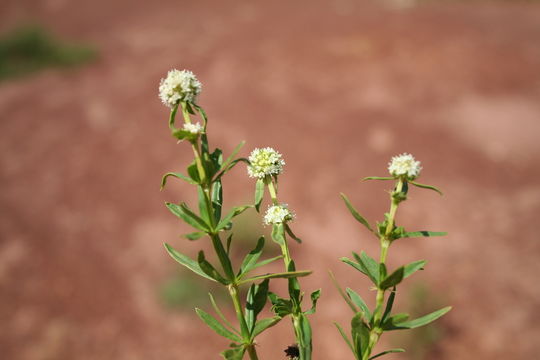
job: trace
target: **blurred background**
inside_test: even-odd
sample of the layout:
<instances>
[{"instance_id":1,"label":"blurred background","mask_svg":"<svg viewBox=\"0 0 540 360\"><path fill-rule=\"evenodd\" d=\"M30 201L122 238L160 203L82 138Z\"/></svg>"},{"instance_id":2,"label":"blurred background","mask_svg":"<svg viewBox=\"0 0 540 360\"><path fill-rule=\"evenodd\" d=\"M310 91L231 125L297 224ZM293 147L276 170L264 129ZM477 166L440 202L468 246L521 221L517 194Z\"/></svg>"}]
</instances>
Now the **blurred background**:
<instances>
[{"instance_id":1,"label":"blurred background","mask_svg":"<svg viewBox=\"0 0 540 360\"><path fill-rule=\"evenodd\" d=\"M164 252L163 241L192 256L208 241L189 242L178 236L189 230L165 209L163 201L194 201L193 188L175 180L162 192L158 191L162 173L184 170L192 156L187 144L176 144L167 127L168 109L160 103L156 92L160 80L170 68L193 70L204 86L199 101L210 117L210 143L229 153L240 140L246 140L243 157L255 147L273 146L285 155L286 171L280 178L280 197L298 214L293 229L305 242L291 247L299 268L316 270L301 282L306 293L323 287L317 314L313 315L315 359L352 359L332 322L337 321L348 328L350 312L331 284L326 270L332 270L344 286L351 286L372 302L368 281L337 259L363 249L376 258L379 244L349 215L338 194L343 191L371 222L380 221L388 206L388 183L359 181L365 176L385 176L388 159L404 151L414 154L424 167L420 182L439 186L446 195L414 188L398 213L398 223L412 230L449 231L445 238L399 240L389 251L390 266L427 258L426 270L409 279L397 297L398 307L420 315L450 304L455 309L428 328L385 336L382 346L405 347L408 353L388 355L387 359L533 359L538 357L540 289L538 285L540 247L537 218L540 212L540 1L337 0L259 1L133 1L3 0L0 4L0 232L0 357L7 360L100 359L214 359L229 344L201 323L193 311L195 305L211 310L206 293L213 290L225 309L229 299L187 273ZM283 349L295 341L287 320L259 338L261 359L284 359ZM254 184L240 165L225 179L226 207L252 202ZM257 214L250 212L239 218L236 251L241 255L264 230ZM271 246L266 257L278 251Z\"/></svg>"}]
</instances>

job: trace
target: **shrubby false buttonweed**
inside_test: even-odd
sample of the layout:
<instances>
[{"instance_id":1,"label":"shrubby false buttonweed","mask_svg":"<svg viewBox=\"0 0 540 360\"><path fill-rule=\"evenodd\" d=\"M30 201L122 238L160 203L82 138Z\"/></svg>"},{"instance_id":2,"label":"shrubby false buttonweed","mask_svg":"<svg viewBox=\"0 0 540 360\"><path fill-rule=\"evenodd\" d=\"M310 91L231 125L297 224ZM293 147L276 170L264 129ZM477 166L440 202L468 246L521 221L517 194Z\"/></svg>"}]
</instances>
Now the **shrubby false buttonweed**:
<instances>
[{"instance_id":1,"label":"shrubby false buttonweed","mask_svg":"<svg viewBox=\"0 0 540 360\"><path fill-rule=\"evenodd\" d=\"M287 204L283 204L279 205L273 205L268 208L264 217L264 221L265 225L284 223L290 221L294 218L294 214L288 209Z\"/></svg>"},{"instance_id":2,"label":"shrubby false buttonweed","mask_svg":"<svg viewBox=\"0 0 540 360\"><path fill-rule=\"evenodd\" d=\"M264 148L257 148L252 151L248 159L250 163L247 169L249 176L255 178L264 178L267 176L274 176L282 173L285 162L282 158L281 154L272 148L268 147Z\"/></svg>"},{"instance_id":3,"label":"shrubby false buttonweed","mask_svg":"<svg viewBox=\"0 0 540 360\"><path fill-rule=\"evenodd\" d=\"M414 157L410 154L405 153L400 155L392 157L391 162L389 162L388 170L392 176L396 177L401 177L405 176L409 180L413 180L418 177L422 168L419 161L416 161Z\"/></svg>"},{"instance_id":4,"label":"shrubby false buttonweed","mask_svg":"<svg viewBox=\"0 0 540 360\"><path fill-rule=\"evenodd\" d=\"M195 102L197 95L201 93L202 85L191 71L185 70L180 71L175 69L169 71L166 78L161 80L159 88L159 96L162 102L169 107L173 107L181 101L191 102Z\"/></svg>"}]
</instances>

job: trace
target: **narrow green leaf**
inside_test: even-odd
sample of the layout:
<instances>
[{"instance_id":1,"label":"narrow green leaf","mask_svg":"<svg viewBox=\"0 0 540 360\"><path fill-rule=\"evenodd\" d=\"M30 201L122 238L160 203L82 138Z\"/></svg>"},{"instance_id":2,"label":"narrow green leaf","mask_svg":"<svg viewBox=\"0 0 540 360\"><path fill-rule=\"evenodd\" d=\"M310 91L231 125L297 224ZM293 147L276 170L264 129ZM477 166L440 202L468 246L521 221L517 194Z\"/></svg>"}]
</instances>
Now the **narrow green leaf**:
<instances>
[{"instance_id":1,"label":"narrow green leaf","mask_svg":"<svg viewBox=\"0 0 540 360\"><path fill-rule=\"evenodd\" d=\"M380 284L380 289L384 290L397 285L403 280L404 276L404 267L400 267L383 280Z\"/></svg>"},{"instance_id":2,"label":"narrow green leaf","mask_svg":"<svg viewBox=\"0 0 540 360\"><path fill-rule=\"evenodd\" d=\"M221 319L227 327L240 336L240 334L234 327L227 319L220 310L212 294L210 292L209 294L210 300L213 307L216 312Z\"/></svg>"},{"instance_id":3,"label":"narrow green leaf","mask_svg":"<svg viewBox=\"0 0 540 360\"><path fill-rule=\"evenodd\" d=\"M450 306L444 308L431 313L421 317L414 320L398 323L396 329L410 329L420 327L428 324L434 321L442 316L451 310L453 308Z\"/></svg>"},{"instance_id":4,"label":"narrow green leaf","mask_svg":"<svg viewBox=\"0 0 540 360\"><path fill-rule=\"evenodd\" d=\"M172 129L174 129L175 118L177 113L178 108L180 104L179 103L175 105L171 109L171 110L169 118L169 127Z\"/></svg>"},{"instance_id":5,"label":"narrow green leaf","mask_svg":"<svg viewBox=\"0 0 540 360\"><path fill-rule=\"evenodd\" d=\"M257 317L264 307L266 303L268 295L268 285L270 280L266 279L256 286L256 284L252 284L248 292L245 310L246 310L246 319L248 327L251 333L254 327Z\"/></svg>"},{"instance_id":6,"label":"narrow green leaf","mask_svg":"<svg viewBox=\"0 0 540 360\"><path fill-rule=\"evenodd\" d=\"M369 357L369 360L371 360L384 355L391 353L398 353L405 352L405 350L400 348L395 348L397 349L393 349L382 352L375 355L371 357Z\"/></svg>"},{"instance_id":7,"label":"narrow green leaf","mask_svg":"<svg viewBox=\"0 0 540 360\"><path fill-rule=\"evenodd\" d=\"M405 313L399 313L391 316L383 322L381 328L386 331L405 329L405 328L400 327L400 323L402 323L408 320L409 318L409 314Z\"/></svg>"},{"instance_id":8,"label":"narrow green leaf","mask_svg":"<svg viewBox=\"0 0 540 360\"><path fill-rule=\"evenodd\" d=\"M345 194L342 193L340 194L346 205L346 206L355 219L366 227L369 231L373 233L374 232L369 223L365 218L361 216L355 208L354 208Z\"/></svg>"},{"instance_id":9,"label":"narrow green leaf","mask_svg":"<svg viewBox=\"0 0 540 360\"><path fill-rule=\"evenodd\" d=\"M282 318L278 316L274 316L276 317L267 318L257 321L253 330L251 337L253 339L267 329L277 324Z\"/></svg>"},{"instance_id":10,"label":"narrow green leaf","mask_svg":"<svg viewBox=\"0 0 540 360\"><path fill-rule=\"evenodd\" d=\"M360 295L350 288L346 288L346 291L349 297L358 308L362 310L364 317L367 321L370 321L371 317L371 313L367 305L364 301L360 296Z\"/></svg>"},{"instance_id":11,"label":"narrow green leaf","mask_svg":"<svg viewBox=\"0 0 540 360\"><path fill-rule=\"evenodd\" d=\"M355 349L355 352L362 356L367 349L368 348L370 333L369 327L367 325L362 319L363 314L359 313L352 318L351 323L351 330L352 342Z\"/></svg>"},{"instance_id":12,"label":"narrow green leaf","mask_svg":"<svg viewBox=\"0 0 540 360\"><path fill-rule=\"evenodd\" d=\"M349 306L353 312L354 313L356 314L359 310L352 301L345 293L342 289L341 285L338 282L334 275L331 271L328 271L331 279L334 285L342 297ZM344 258L341 258L342 262Z\"/></svg>"},{"instance_id":13,"label":"narrow green leaf","mask_svg":"<svg viewBox=\"0 0 540 360\"><path fill-rule=\"evenodd\" d=\"M374 284L378 286L380 281L380 277L379 275L380 271L380 267L378 263L372 258L363 251L362 250L360 256L354 252L352 253L354 257L358 262L357 266L353 265L355 263L350 260L346 258L341 258L342 261L347 262L343 259L346 259L352 263L346 262L350 265L356 268L370 278Z\"/></svg>"},{"instance_id":14,"label":"narrow green leaf","mask_svg":"<svg viewBox=\"0 0 540 360\"><path fill-rule=\"evenodd\" d=\"M310 275L313 271L293 271L295 272L290 272L274 273L261 275L245 279L238 282L238 284L242 284L251 282L265 279L280 278L293 278L302 277Z\"/></svg>"},{"instance_id":15,"label":"narrow green leaf","mask_svg":"<svg viewBox=\"0 0 540 360\"><path fill-rule=\"evenodd\" d=\"M243 274L245 274L252 270L259 258L262 253L264 246L265 240L263 235L258 240L256 245L254 249L246 255L241 265L239 270L238 277L241 278Z\"/></svg>"},{"instance_id":16,"label":"narrow green leaf","mask_svg":"<svg viewBox=\"0 0 540 360\"><path fill-rule=\"evenodd\" d=\"M319 289L311 293L310 297L312 304L311 308L308 310L303 313L307 315L314 314L316 311L316 306L321 294L321 289Z\"/></svg>"},{"instance_id":17,"label":"narrow green leaf","mask_svg":"<svg viewBox=\"0 0 540 360\"><path fill-rule=\"evenodd\" d=\"M417 231L415 232L405 232L400 235L399 238L407 238L426 237L443 236L447 235L447 232L442 232L422 231Z\"/></svg>"},{"instance_id":18,"label":"narrow green leaf","mask_svg":"<svg viewBox=\"0 0 540 360\"><path fill-rule=\"evenodd\" d=\"M271 236L274 241L280 245L282 245L285 243L284 226L281 222L277 224L273 224Z\"/></svg>"},{"instance_id":19,"label":"narrow green leaf","mask_svg":"<svg viewBox=\"0 0 540 360\"><path fill-rule=\"evenodd\" d=\"M381 321L383 324L385 320L391 312L394 302L396 294L396 289L395 285L393 289L391 292L387 301L386 307L382 317L381 320Z\"/></svg>"},{"instance_id":20,"label":"narrow green leaf","mask_svg":"<svg viewBox=\"0 0 540 360\"><path fill-rule=\"evenodd\" d=\"M200 217L195 214L188 208L186 204L183 203L179 205L171 203L166 203L167 208L175 215L183 220L190 225L197 229L205 231L209 231L209 227Z\"/></svg>"},{"instance_id":21,"label":"narrow green leaf","mask_svg":"<svg viewBox=\"0 0 540 360\"><path fill-rule=\"evenodd\" d=\"M204 322L213 330L219 335L229 339L236 342L242 342L242 339L237 335L233 333L224 327L219 321L209 314L198 308L195 309L197 314L201 319Z\"/></svg>"},{"instance_id":22,"label":"narrow green leaf","mask_svg":"<svg viewBox=\"0 0 540 360\"><path fill-rule=\"evenodd\" d=\"M252 270L253 270L259 267L266 265L275 261L283 258L283 255L280 255L275 257L263 260L254 265L251 269Z\"/></svg>"},{"instance_id":23,"label":"narrow green leaf","mask_svg":"<svg viewBox=\"0 0 540 360\"><path fill-rule=\"evenodd\" d=\"M293 306L292 302L288 299L284 299L271 292L269 292L268 296L272 304L271 310L278 316L282 318L283 318L293 313Z\"/></svg>"},{"instance_id":24,"label":"narrow green leaf","mask_svg":"<svg viewBox=\"0 0 540 360\"><path fill-rule=\"evenodd\" d=\"M230 165L234 158L239 152L244 145L246 141L242 141L234 148L231 154L225 161L221 166L219 170L221 171L221 170L225 169Z\"/></svg>"},{"instance_id":25,"label":"narrow green leaf","mask_svg":"<svg viewBox=\"0 0 540 360\"><path fill-rule=\"evenodd\" d=\"M351 342L342 328L337 322L334 322L334 324L338 330L340 334L344 340L355 357L355 359L359 360L360 359L358 355L355 351Z\"/></svg>"},{"instance_id":26,"label":"narrow green leaf","mask_svg":"<svg viewBox=\"0 0 540 360\"><path fill-rule=\"evenodd\" d=\"M197 186L198 200L198 205L199 209L200 217L206 224L210 224L212 223L210 219L209 211L206 198L206 193L205 195L204 191L201 186Z\"/></svg>"},{"instance_id":27,"label":"narrow green leaf","mask_svg":"<svg viewBox=\"0 0 540 360\"><path fill-rule=\"evenodd\" d=\"M254 205L257 212L259 212L260 206L262 202L264 195L265 184L263 179L258 179L256 182L254 201Z\"/></svg>"},{"instance_id":28,"label":"narrow green leaf","mask_svg":"<svg viewBox=\"0 0 540 360\"><path fill-rule=\"evenodd\" d=\"M235 207L220 221L215 230L218 231L225 229L229 224L233 218L239 215L249 208L253 206L251 205L244 205L246 206L241 206Z\"/></svg>"},{"instance_id":29,"label":"narrow green leaf","mask_svg":"<svg viewBox=\"0 0 540 360\"><path fill-rule=\"evenodd\" d=\"M299 327L298 327L300 335L298 339L299 344L300 358L303 359L312 359L312 329L308 319L305 315L301 313L296 320L299 322Z\"/></svg>"},{"instance_id":30,"label":"narrow green leaf","mask_svg":"<svg viewBox=\"0 0 540 360\"><path fill-rule=\"evenodd\" d=\"M374 176L370 177L367 177L363 178L362 182L363 181L372 180L394 180L394 178L392 177L379 177Z\"/></svg>"},{"instance_id":31,"label":"narrow green leaf","mask_svg":"<svg viewBox=\"0 0 540 360\"><path fill-rule=\"evenodd\" d=\"M197 240L207 234L204 232L192 232L194 233L184 234L183 237L189 240Z\"/></svg>"},{"instance_id":32,"label":"narrow green leaf","mask_svg":"<svg viewBox=\"0 0 540 360\"><path fill-rule=\"evenodd\" d=\"M223 198L222 188L222 184L220 180L218 180L213 183L212 190L211 198L212 200L212 205L214 213L214 223L218 224L221 218L221 217Z\"/></svg>"},{"instance_id":33,"label":"narrow green leaf","mask_svg":"<svg viewBox=\"0 0 540 360\"><path fill-rule=\"evenodd\" d=\"M403 277L404 279L410 276L415 272L423 269L427 261L423 260L419 260L411 263L404 266L404 275Z\"/></svg>"},{"instance_id":34,"label":"narrow green leaf","mask_svg":"<svg viewBox=\"0 0 540 360\"><path fill-rule=\"evenodd\" d=\"M227 349L219 354L226 360L242 360L244 356L244 354L246 350L245 346L239 346L231 349Z\"/></svg>"},{"instance_id":35,"label":"narrow green leaf","mask_svg":"<svg viewBox=\"0 0 540 360\"><path fill-rule=\"evenodd\" d=\"M438 193L442 196L444 194L439 189L434 186L422 184L413 181L409 181L411 184L417 187L427 189L432 190Z\"/></svg>"},{"instance_id":36,"label":"narrow green leaf","mask_svg":"<svg viewBox=\"0 0 540 360\"><path fill-rule=\"evenodd\" d=\"M290 227L286 222L284 225L284 226L286 233L294 240L298 243L302 243L302 240L294 234Z\"/></svg>"},{"instance_id":37,"label":"narrow green leaf","mask_svg":"<svg viewBox=\"0 0 540 360\"><path fill-rule=\"evenodd\" d=\"M227 237L226 246L226 254L229 255L230 253L230 247L232 242L232 238L233 234L232 233Z\"/></svg>"},{"instance_id":38,"label":"narrow green leaf","mask_svg":"<svg viewBox=\"0 0 540 360\"><path fill-rule=\"evenodd\" d=\"M198 260L199 267L200 267L202 271L212 278L221 283L222 284L227 285L231 282L226 279L216 270L212 264L208 262L205 258L205 257L203 250L199 251Z\"/></svg>"},{"instance_id":39,"label":"narrow green leaf","mask_svg":"<svg viewBox=\"0 0 540 360\"><path fill-rule=\"evenodd\" d=\"M202 182L201 181L198 170L195 160L187 167L188 176L189 175L193 182L197 183L195 184L199 184Z\"/></svg>"},{"instance_id":40,"label":"narrow green leaf","mask_svg":"<svg viewBox=\"0 0 540 360\"><path fill-rule=\"evenodd\" d=\"M171 257L179 263L195 273L207 279L213 281L217 281L206 274L200 267L198 263L187 256L180 253L173 248L169 245L165 243L164 245L167 251Z\"/></svg>"},{"instance_id":41,"label":"narrow green leaf","mask_svg":"<svg viewBox=\"0 0 540 360\"><path fill-rule=\"evenodd\" d=\"M171 176L174 177L181 179L191 184L198 184L190 178L180 173L168 172L170 173L167 173L162 177L160 189L161 190L165 187L167 180L167 178Z\"/></svg>"}]
</instances>

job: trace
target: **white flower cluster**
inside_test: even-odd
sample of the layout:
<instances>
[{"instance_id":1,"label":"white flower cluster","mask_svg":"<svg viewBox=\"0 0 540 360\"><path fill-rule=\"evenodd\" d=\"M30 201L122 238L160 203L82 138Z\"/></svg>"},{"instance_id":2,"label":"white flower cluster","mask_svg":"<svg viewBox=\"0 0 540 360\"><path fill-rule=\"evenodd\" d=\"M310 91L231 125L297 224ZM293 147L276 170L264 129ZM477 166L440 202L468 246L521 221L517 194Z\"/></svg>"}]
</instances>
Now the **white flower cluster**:
<instances>
[{"instance_id":1,"label":"white flower cluster","mask_svg":"<svg viewBox=\"0 0 540 360\"><path fill-rule=\"evenodd\" d=\"M175 69L169 71L166 78L161 80L159 88L159 96L164 105L172 107L179 103L180 101L195 102L197 96L201 91L202 85L191 71L185 70L180 71Z\"/></svg>"},{"instance_id":2,"label":"white flower cluster","mask_svg":"<svg viewBox=\"0 0 540 360\"><path fill-rule=\"evenodd\" d=\"M264 224L267 225L283 223L292 220L295 215L288 209L287 204L282 204L280 205L273 205L268 208L264 217Z\"/></svg>"},{"instance_id":3,"label":"white flower cluster","mask_svg":"<svg viewBox=\"0 0 540 360\"><path fill-rule=\"evenodd\" d=\"M187 131L193 134L197 134L202 133L203 128L199 122L198 122L194 124L192 123L185 123L183 126L183 130Z\"/></svg>"},{"instance_id":4,"label":"white flower cluster","mask_svg":"<svg viewBox=\"0 0 540 360\"><path fill-rule=\"evenodd\" d=\"M418 177L422 168L419 161L416 161L414 157L410 154L405 153L397 156L394 156L389 164L388 169L391 175L397 177L406 176L408 180L413 180Z\"/></svg>"},{"instance_id":5,"label":"white flower cluster","mask_svg":"<svg viewBox=\"0 0 540 360\"><path fill-rule=\"evenodd\" d=\"M268 147L261 149L257 148L252 151L249 157L250 164L247 168L248 174L250 177L257 178L262 178L273 175L278 175L282 173L285 162L282 158L281 154L272 148Z\"/></svg>"}]
</instances>

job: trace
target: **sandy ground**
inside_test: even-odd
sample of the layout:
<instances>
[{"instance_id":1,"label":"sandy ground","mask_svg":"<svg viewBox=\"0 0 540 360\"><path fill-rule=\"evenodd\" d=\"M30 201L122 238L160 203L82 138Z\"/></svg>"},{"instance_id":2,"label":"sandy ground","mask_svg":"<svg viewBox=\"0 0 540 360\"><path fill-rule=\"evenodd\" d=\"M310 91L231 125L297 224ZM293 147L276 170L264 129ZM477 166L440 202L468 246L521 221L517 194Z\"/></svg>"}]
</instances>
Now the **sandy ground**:
<instances>
[{"instance_id":1,"label":"sandy ground","mask_svg":"<svg viewBox=\"0 0 540 360\"><path fill-rule=\"evenodd\" d=\"M540 292L538 284L540 246L536 220L540 210L540 141L540 5L532 3L414 3L388 2L383 6L358 1L163 1L158 3L121 1L4 1L0 6L0 22L4 29L24 19L37 20L67 38L96 43L102 55L97 62L76 70L43 72L38 75L0 84L1 239L0 244L0 351L3 359L26 360L71 359L213 359L228 343L202 326L193 311L168 312L157 299L157 284L177 269L160 244L167 241L188 254L195 254L203 242L188 243L177 236L187 229L166 211L162 201L193 200L192 189L178 182L159 193L160 174L183 170L191 155L188 148L169 137L167 123L168 110L157 100L157 82L172 67L193 69L205 86L200 102L210 116L211 143L229 152L240 140L248 141L243 155L256 146L274 146L284 154L288 165L281 179L281 196L298 214L294 227L306 242L292 248L300 268L315 269L315 274L301 282L307 292L322 286L324 293L314 319L316 359L352 359L331 322L347 323L350 314L330 283L325 270L332 269L343 282L369 297L367 282L336 259L363 248L376 257L377 244L347 213L337 194L343 190L372 223L387 209L386 184L359 182L366 175L384 175L389 157L404 151L414 153L424 166L421 182L438 185L446 195L414 190L397 217L400 224L449 232L448 238L402 241L390 249L391 266L422 258L429 259L429 267L413 280L432 288L431 294L455 307L438 325L445 333L426 358L447 359L534 359L538 353ZM279 359L293 339L286 322L259 339L261 359ZM228 207L251 199L253 184L239 167L226 180ZM406 359L406 355L396 354L387 359Z\"/></svg>"}]
</instances>

